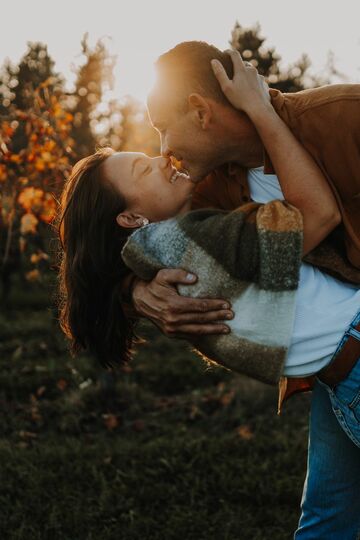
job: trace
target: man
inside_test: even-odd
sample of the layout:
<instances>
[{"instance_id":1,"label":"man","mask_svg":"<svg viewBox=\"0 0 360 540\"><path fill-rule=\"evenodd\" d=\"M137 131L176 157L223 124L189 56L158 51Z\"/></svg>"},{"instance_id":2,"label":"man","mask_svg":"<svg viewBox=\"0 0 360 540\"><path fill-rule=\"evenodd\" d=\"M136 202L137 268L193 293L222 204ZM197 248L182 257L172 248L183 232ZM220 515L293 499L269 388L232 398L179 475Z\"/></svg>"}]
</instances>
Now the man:
<instances>
[{"instance_id":1,"label":"man","mask_svg":"<svg viewBox=\"0 0 360 540\"><path fill-rule=\"evenodd\" d=\"M212 207L230 210L249 201L248 170L264 166L265 174L274 172L256 130L247 116L230 105L224 94L231 98L232 56L201 42L182 43L162 56L157 62L158 81L148 100L149 115L154 126L160 133L162 154L167 157L174 157L198 184L193 200L193 208ZM360 284L360 85L335 85L290 95L271 90L272 104L278 114L315 159L335 193L342 215L343 224L323 242L305 259L341 279ZM344 434L338 424L325 391L317 384L314 392L309 453L308 473L302 504L303 512L296 538L321 538L325 529L327 538L343 539L344 523L356 527L353 510L359 506L356 484L360 478L358 449ZM166 335L188 337L202 333L218 333L220 325L213 323L224 319L222 301L180 298L175 289L176 283L189 283L187 274L178 269L168 269L160 272L152 282L134 281L130 294L133 306L139 315L150 318ZM292 379L285 396L297 391L310 389L314 383L314 377L310 380ZM218 66L214 65L215 79L210 63L213 58L221 62L227 74ZM341 492L336 488L342 484Z\"/></svg>"}]
</instances>

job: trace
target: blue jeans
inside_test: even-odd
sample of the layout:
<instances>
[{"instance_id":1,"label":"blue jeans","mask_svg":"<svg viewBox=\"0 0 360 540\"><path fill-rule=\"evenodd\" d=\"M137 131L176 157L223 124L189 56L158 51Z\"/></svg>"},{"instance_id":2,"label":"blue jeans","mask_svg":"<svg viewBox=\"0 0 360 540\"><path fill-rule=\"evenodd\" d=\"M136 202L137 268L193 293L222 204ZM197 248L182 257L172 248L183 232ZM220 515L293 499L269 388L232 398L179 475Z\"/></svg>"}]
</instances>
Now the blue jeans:
<instances>
[{"instance_id":1,"label":"blue jeans","mask_svg":"<svg viewBox=\"0 0 360 540\"><path fill-rule=\"evenodd\" d=\"M301 515L297 531L294 536L294 540L360 540L360 358L345 379L332 388L316 378L313 390L310 418L307 475L305 480L301 506ZM360 321L360 311L352 322L339 344L336 352L341 348L351 334L360 339L353 327Z\"/></svg>"}]
</instances>

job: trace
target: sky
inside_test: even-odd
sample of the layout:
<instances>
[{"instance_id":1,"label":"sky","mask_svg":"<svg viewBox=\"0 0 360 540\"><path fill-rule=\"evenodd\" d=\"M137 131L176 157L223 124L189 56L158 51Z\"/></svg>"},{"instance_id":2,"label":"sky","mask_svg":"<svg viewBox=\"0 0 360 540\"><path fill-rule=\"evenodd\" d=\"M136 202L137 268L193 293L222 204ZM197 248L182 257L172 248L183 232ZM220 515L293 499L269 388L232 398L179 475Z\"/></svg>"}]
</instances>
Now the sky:
<instances>
[{"instance_id":1,"label":"sky","mask_svg":"<svg viewBox=\"0 0 360 540\"><path fill-rule=\"evenodd\" d=\"M89 45L94 45L98 39L103 38L110 52L117 55L115 95L119 98L129 93L144 103L153 78L153 63L159 55L182 41L193 40L204 40L222 49L228 48L231 32L237 20L244 28L260 23L266 46L274 46L282 58L284 66L293 63L304 53L308 54L312 62L311 72L318 75L324 70L329 52L333 52L337 69L347 77L346 82L360 82L360 0L343 0L339 2L328 0L249 0L222 0L214 2L210 0L100 0L36 0L11 3L7 0L1 0L2 28L0 34L0 65L8 56L15 64L25 52L27 41L40 41L47 44L49 53L56 62L55 66L65 77L70 89L74 76L70 66L78 66L82 62L80 42L84 33L89 32Z\"/></svg>"}]
</instances>

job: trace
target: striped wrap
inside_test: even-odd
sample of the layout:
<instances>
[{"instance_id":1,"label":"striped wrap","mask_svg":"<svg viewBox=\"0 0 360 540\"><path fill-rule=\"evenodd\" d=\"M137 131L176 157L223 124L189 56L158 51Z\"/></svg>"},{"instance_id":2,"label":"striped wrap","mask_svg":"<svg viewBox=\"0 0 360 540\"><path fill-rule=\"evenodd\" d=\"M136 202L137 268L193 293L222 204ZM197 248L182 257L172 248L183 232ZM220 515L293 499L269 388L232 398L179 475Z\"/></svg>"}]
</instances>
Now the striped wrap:
<instances>
[{"instance_id":1,"label":"striped wrap","mask_svg":"<svg viewBox=\"0 0 360 540\"><path fill-rule=\"evenodd\" d=\"M201 336L191 342L206 362L213 363L272 385L277 384L281 375L291 338L295 309L295 300L302 254L302 216L299 210L284 201L275 200L266 204L248 203L231 212L211 209L196 210L172 219L150 224L135 231L129 238L122 252L124 263L143 280L151 280L161 268L182 268L197 275L197 282L190 285L178 285L178 293L185 296L229 299L235 314L234 319L226 322L232 330L229 334Z\"/></svg>"}]
</instances>

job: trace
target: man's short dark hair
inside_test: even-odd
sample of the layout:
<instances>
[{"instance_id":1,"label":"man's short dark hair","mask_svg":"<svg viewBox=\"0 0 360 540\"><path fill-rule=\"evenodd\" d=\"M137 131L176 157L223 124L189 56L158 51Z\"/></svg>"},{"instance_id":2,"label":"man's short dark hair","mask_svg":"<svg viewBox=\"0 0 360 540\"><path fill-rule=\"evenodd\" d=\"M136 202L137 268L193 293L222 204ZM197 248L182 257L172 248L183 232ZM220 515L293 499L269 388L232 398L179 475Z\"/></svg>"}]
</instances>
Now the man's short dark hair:
<instances>
[{"instance_id":1,"label":"man's short dark hair","mask_svg":"<svg viewBox=\"0 0 360 540\"><path fill-rule=\"evenodd\" d=\"M159 57L155 65L158 77L158 81L161 89L164 86L171 88L171 91L176 91L176 97L183 102L178 101L179 107L184 107L187 96L192 92L196 92L200 93L204 96L212 98L216 101L228 104L227 100L223 93L211 67L211 59L217 59L222 63L229 77L233 78L233 66L231 58L227 53L221 51L216 47L205 42L201 41L190 41L181 43Z\"/></svg>"}]
</instances>

